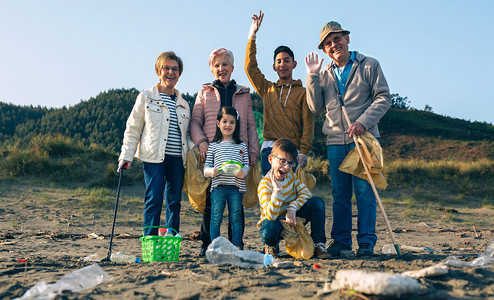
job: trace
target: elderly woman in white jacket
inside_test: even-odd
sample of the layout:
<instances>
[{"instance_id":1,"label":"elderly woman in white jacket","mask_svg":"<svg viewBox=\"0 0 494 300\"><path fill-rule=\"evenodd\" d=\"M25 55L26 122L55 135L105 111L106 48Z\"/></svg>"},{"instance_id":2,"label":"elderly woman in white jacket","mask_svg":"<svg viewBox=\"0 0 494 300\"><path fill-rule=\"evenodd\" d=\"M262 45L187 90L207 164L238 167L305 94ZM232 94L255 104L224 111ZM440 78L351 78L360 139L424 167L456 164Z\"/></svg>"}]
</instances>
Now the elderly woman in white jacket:
<instances>
[{"instance_id":1,"label":"elderly woman in white jacket","mask_svg":"<svg viewBox=\"0 0 494 300\"><path fill-rule=\"evenodd\" d=\"M119 159L118 172L130 166L134 156L143 161L144 178L146 187L144 203L143 226L159 226L161 212L163 204L163 195L165 195L165 222L164 226L173 228L179 233L181 200L186 154L188 150L188 129L190 117L190 109L188 104L181 96L178 90L174 88L183 70L183 61L173 52L164 52L158 56L155 66L156 73L159 78L159 83L149 89L142 91L138 96L132 111L127 121L121 152ZM143 235L157 235L157 228L146 228Z\"/></svg>"}]
</instances>

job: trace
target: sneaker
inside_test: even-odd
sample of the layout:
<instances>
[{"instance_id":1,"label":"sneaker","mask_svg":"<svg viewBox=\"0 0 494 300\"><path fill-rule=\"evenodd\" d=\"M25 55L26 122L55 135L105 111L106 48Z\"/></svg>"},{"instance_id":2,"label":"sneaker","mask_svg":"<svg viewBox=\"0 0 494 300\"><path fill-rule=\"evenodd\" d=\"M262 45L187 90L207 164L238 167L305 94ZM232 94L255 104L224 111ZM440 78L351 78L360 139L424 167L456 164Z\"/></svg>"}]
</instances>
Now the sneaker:
<instances>
[{"instance_id":1,"label":"sneaker","mask_svg":"<svg viewBox=\"0 0 494 300\"><path fill-rule=\"evenodd\" d=\"M277 253L278 255L277 251L276 246L271 246L265 245L264 250L265 254L269 254L273 256L275 259L278 256Z\"/></svg>"},{"instance_id":2,"label":"sneaker","mask_svg":"<svg viewBox=\"0 0 494 300\"><path fill-rule=\"evenodd\" d=\"M366 256L373 256L374 254L374 246L368 243L361 243L360 245L359 243L359 248L356 254L357 257Z\"/></svg>"},{"instance_id":3,"label":"sneaker","mask_svg":"<svg viewBox=\"0 0 494 300\"><path fill-rule=\"evenodd\" d=\"M201 247L201 251L200 252L199 257L205 257L207 248Z\"/></svg>"},{"instance_id":4,"label":"sneaker","mask_svg":"<svg viewBox=\"0 0 494 300\"><path fill-rule=\"evenodd\" d=\"M314 253L314 257L320 259L326 259L330 258L331 254L327 251L325 246L324 243L320 243L315 245Z\"/></svg>"},{"instance_id":5,"label":"sneaker","mask_svg":"<svg viewBox=\"0 0 494 300\"><path fill-rule=\"evenodd\" d=\"M352 250L351 247L349 247L335 240L332 240L330 243L328 248L327 249L327 250L333 257L340 256L342 250Z\"/></svg>"}]
</instances>

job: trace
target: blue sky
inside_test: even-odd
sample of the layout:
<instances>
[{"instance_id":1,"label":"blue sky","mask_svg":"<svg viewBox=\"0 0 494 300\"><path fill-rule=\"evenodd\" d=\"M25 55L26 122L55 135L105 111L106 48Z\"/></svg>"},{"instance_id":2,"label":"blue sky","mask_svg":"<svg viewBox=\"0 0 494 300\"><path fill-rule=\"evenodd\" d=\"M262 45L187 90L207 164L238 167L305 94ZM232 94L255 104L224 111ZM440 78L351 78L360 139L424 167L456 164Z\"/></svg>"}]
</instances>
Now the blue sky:
<instances>
[{"instance_id":1,"label":"blue sky","mask_svg":"<svg viewBox=\"0 0 494 300\"><path fill-rule=\"evenodd\" d=\"M0 50L0 101L15 104L54 107L71 106L112 88L136 88L140 90L150 87L157 82L154 66L155 58L163 51L173 50L184 60L184 71L176 87L182 92L196 93L203 84L214 79L208 67L209 52L218 47L225 47L233 51L235 58L235 69L232 76L239 84L251 86L244 72L245 47L252 15L261 9L266 14L258 36L258 58L261 69L269 80L277 80L276 73L272 70L273 50L280 44L291 46L298 64L293 76L305 82L306 74L304 58L310 51L317 51L329 64L329 58L317 49L319 29L329 20L337 20L350 32L350 49L379 59L392 93L410 98L412 108L423 109L427 104L438 114L474 121L494 122L494 101L491 88L494 84L494 61L489 57L494 51L492 33L494 26L494 1L461 1L455 0L421 1L256 1L150 1L43 0L0 0L0 35L2 39Z\"/></svg>"}]
</instances>

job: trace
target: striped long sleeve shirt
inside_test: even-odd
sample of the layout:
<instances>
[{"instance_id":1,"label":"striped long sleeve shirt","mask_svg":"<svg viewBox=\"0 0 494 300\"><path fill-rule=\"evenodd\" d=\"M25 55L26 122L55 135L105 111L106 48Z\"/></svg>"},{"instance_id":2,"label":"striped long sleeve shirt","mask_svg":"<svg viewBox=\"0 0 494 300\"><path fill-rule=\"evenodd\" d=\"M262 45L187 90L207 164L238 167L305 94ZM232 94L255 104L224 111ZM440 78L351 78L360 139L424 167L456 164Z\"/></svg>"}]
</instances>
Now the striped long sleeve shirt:
<instances>
[{"instance_id":1,"label":"striped long sleeve shirt","mask_svg":"<svg viewBox=\"0 0 494 300\"><path fill-rule=\"evenodd\" d=\"M250 169L249 164L249 159L247 147L244 142L237 144L230 142L214 142L209 145L204 166L204 175L210 178L214 168L218 169L221 168L222 164L230 160L238 162L244 165L242 169L246 177ZM241 179L235 176L227 175L221 173L217 176L211 179L211 190L220 185L233 185L238 187L240 193L246 193L245 177Z\"/></svg>"},{"instance_id":2,"label":"striped long sleeve shirt","mask_svg":"<svg viewBox=\"0 0 494 300\"><path fill-rule=\"evenodd\" d=\"M279 192L273 192L274 186L270 178L271 170L266 175L260 182L258 188L258 194L261 210L261 218L257 225L259 227L262 222L266 219L274 221L281 217L286 216L287 208L291 207L298 211L306 202L311 197L311 193L304 183L300 181L296 174L292 171L286 175L283 181L279 182L281 189Z\"/></svg>"}]
</instances>

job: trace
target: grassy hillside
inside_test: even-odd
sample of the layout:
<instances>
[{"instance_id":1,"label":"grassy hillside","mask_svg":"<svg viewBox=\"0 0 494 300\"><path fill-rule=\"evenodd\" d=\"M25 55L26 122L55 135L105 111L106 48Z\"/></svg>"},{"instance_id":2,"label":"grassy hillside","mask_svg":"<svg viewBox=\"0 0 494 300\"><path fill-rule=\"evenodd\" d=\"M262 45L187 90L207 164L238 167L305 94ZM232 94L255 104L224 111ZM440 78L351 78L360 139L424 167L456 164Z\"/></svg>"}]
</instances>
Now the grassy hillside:
<instances>
[{"instance_id":1,"label":"grassy hillside","mask_svg":"<svg viewBox=\"0 0 494 300\"><path fill-rule=\"evenodd\" d=\"M137 89L113 89L99 94L93 98L68 108L49 109L40 107L24 106L17 106L0 102L0 149L5 149L9 146L27 147L34 137L41 135L48 136L61 135L79 141L85 146L96 145L114 153L119 152L126 121L138 94ZM486 123L473 122L442 116L429 112L414 110L392 109L383 118L379 125L382 136L381 140L385 153L385 157L391 159L464 159L473 160L485 158L494 159L494 126ZM325 156L326 151L325 140L321 130L325 115L319 115L316 119L316 126L313 147L314 156ZM255 110L262 112L262 103L257 94L252 94L253 106ZM188 94L182 95L190 104L192 109L195 97Z\"/></svg>"},{"instance_id":2,"label":"grassy hillside","mask_svg":"<svg viewBox=\"0 0 494 300\"><path fill-rule=\"evenodd\" d=\"M420 159L431 160L446 159L463 160L494 159L494 128L491 124L478 122L471 122L459 119L442 116L431 112L412 110L390 109L378 125L382 136L381 140L386 159L390 160L399 159Z\"/></svg>"},{"instance_id":3,"label":"grassy hillside","mask_svg":"<svg viewBox=\"0 0 494 300\"><path fill-rule=\"evenodd\" d=\"M125 123L135 101L138 90L109 90L69 108L50 109L38 107L24 107L0 103L0 178L4 180L20 180L24 177L36 178L56 184L90 188L101 187L114 188L117 182L116 163L125 127ZM382 135L381 140L385 157L385 175L389 184L388 190L383 193L384 198L389 196L412 205L423 203L439 203L443 205L458 203L468 203L477 207L494 207L494 127L490 124L461 120L442 116L429 112L412 110L390 109L379 124ZM319 187L328 188L329 178L325 142L321 130L324 119L322 115L317 117L313 150L307 170L317 177ZM125 175L127 183L142 184L142 166L136 162ZM256 94L252 94L254 109L262 111L262 103ZM183 95L193 107L194 96Z\"/></svg>"}]
</instances>

